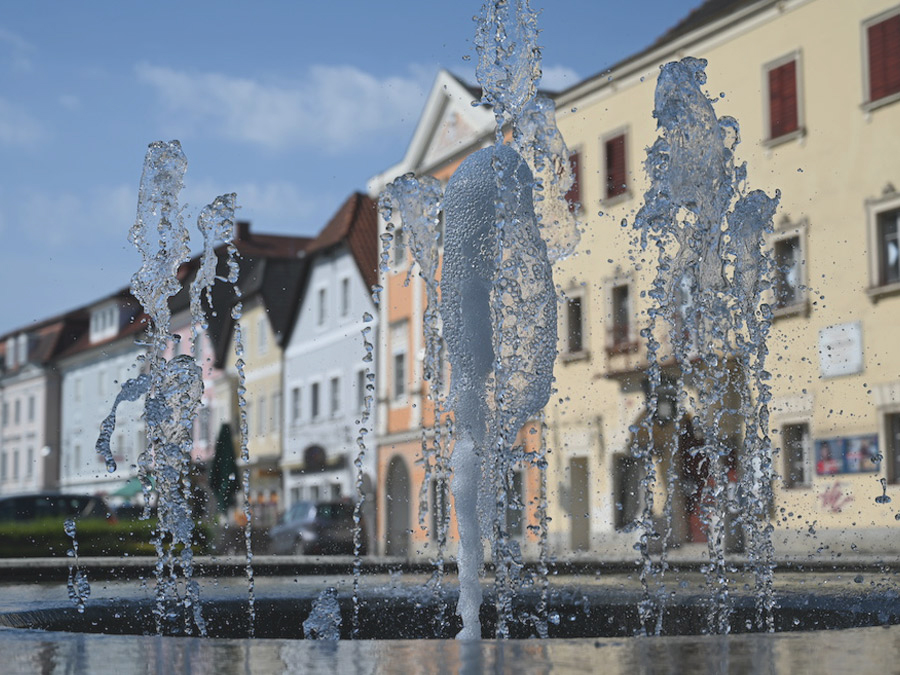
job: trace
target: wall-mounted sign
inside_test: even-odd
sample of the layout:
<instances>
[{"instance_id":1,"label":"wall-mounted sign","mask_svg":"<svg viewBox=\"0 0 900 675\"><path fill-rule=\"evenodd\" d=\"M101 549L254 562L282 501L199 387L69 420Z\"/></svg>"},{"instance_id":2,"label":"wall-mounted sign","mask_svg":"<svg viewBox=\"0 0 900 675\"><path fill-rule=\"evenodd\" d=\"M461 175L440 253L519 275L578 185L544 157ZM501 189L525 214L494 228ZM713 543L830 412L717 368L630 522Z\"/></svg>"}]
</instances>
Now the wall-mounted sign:
<instances>
[{"instance_id":1,"label":"wall-mounted sign","mask_svg":"<svg viewBox=\"0 0 900 675\"><path fill-rule=\"evenodd\" d=\"M842 324L825 327L819 331L819 343L818 348L821 373L823 377L833 377L843 375L859 373L863 370L862 331L860 322Z\"/></svg>"},{"instance_id":2,"label":"wall-mounted sign","mask_svg":"<svg viewBox=\"0 0 900 675\"><path fill-rule=\"evenodd\" d=\"M851 473L868 473L880 471L880 458L878 450L878 438L876 434L860 436L834 438L815 441L815 458L816 474L820 476Z\"/></svg>"}]
</instances>

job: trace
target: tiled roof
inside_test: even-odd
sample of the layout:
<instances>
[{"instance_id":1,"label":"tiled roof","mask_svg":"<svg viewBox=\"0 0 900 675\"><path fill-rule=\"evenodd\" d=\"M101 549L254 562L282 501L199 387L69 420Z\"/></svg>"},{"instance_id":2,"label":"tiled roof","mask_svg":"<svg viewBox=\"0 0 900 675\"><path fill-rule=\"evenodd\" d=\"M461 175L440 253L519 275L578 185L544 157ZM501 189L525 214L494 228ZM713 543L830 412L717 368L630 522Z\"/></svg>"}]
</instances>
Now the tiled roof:
<instances>
[{"instance_id":1,"label":"tiled roof","mask_svg":"<svg viewBox=\"0 0 900 675\"><path fill-rule=\"evenodd\" d=\"M320 253L340 243L345 243L352 253L366 286L370 288L377 283L377 262L378 256L377 233L377 214L375 202L365 194L356 192L347 199L310 245L309 250L311 254Z\"/></svg>"},{"instance_id":2,"label":"tiled roof","mask_svg":"<svg viewBox=\"0 0 900 675\"><path fill-rule=\"evenodd\" d=\"M681 21L667 31L654 42L651 48L660 46L709 23L725 16L744 6L752 5L760 0L706 0L693 10Z\"/></svg>"}]
</instances>

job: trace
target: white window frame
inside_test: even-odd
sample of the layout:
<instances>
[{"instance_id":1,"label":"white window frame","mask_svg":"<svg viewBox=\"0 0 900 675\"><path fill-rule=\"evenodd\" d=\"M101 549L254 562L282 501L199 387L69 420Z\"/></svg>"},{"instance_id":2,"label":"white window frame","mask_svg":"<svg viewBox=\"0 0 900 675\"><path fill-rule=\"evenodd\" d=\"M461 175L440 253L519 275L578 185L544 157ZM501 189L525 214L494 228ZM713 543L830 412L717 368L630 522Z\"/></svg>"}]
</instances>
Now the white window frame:
<instances>
[{"instance_id":1,"label":"white window frame","mask_svg":"<svg viewBox=\"0 0 900 675\"><path fill-rule=\"evenodd\" d=\"M323 328L327 324L328 314L327 308L328 298L328 290L326 286L319 286L316 290L315 298L316 296L316 327Z\"/></svg>"},{"instance_id":2,"label":"white window frame","mask_svg":"<svg viewBox=\"0 0 900 675\"><path fill-rule=\"evenodd\" d=\"M352 306L351 287L351 281L349 276L342 276L339 280L338 284L339 292L339 317L344 318L350 315Z\"/></svg>"},{"instance_id":3,"label":"white window frame","mask_svg":"<svg viewBox=\"0 0 900 675\"><path fill-rule=\"evenodd\" d=\"M635 287L633 275L620 272L606 281L606 310L605 314L606 320L606 348L609 353L621 353L632 351L632 346L636 349L636 330L637 318L634 311L635 307L635 299L634 295ZM628 287L628 315L630 318L625 342L617 342L614 329L615 323L615 289L624 286Z\"/></svg>"},{"instance_id":4,"label":"white window frame","mask_svg":"<svg viewBox=\"0 0 900 675\"><path fill-rule=\"evenodd\" d=\"M875 302L882 296L900 293L900 281L883 285L880 284L881 273L880 266L880 240L878 230L878 219L879 215L889 211L900 210L900 193L893 186L887 185L881 198L866 200L866 220L869 267L869 287L866 294Z\"/></svg>"},{"instance_id":5,"label":"white window frame","mask_svg":"<svg viewBox=\"0 0 900 675\"><path fill-rule=\"evenodd\" d=\"M328 388L329 416L333 418L339 415L343 409L341 393L342 385L340 374L334 374L329 377Z\"/></svg>"},{"instance_id":6,"label":"white window frame","mask_svg":"<svg viewBox=\"0 0 900 675\"><path fill-rule=\"evenodd\" d=\"M782 474L782 483L785 489L792 492L798 490L811 489L815 475L814 466L814 456L811 426L811 420L807 418L779 419L779 432L781 461L779 463L785 473L788 471L784 429L789 427L806 426L806 434L805 443L801 445L802 459L802 476L789 485Z\"/></svg>"},{"instance_id":7,"label":"white window frame","mask_svg":"<svg viewBox=\"0 0 900 675\"><path fill-rule=\"evenodd\" d=\"M405 319L392 324L390 331L391 360L387 367L391 375L391 401L396 404L404 403L408 400L409 392L410 361L409 354L409 321ZM404 365L402 392L397 385L398 379L395 366L397 358L402 356Z\"/></svg>"},{"instance_id":8,"label":"white window frame","mask_svg":"<svg viewBox=\"0 0 900 675\"><path fill-rule=\"evenodd\" d=\"M563 361L570 361L587 358L589 354L587 328L589 324L588 318L587 295L585 286L578 286L565 291L565 301L563 305L562 345L561 354ZM570 333L569 328L570 304L571 300L579 300L581 309L581 348L574 351L570 349Z\"/></svg>"},{"instance_id":9,"label":"white window frame","mask_svg":"<svg viewBox=\"0 0 900 675\"><path fill-rule=\"evenodd\" d=\"M807 132L805 122L804 86L802 49L798 48L782 56L766 63L762 67L762 77L764 137L761 144L765 147L773 147L805 136ZM769 72L792 61L795 61L796 92L797 106L797 120L798 128L794 131L775 137L771 137L771 121L770 117L771 109L769 82Z\"/></svg>"},{"instance_id":10,"label":"white window frame","mask_svg":"<svg viewBox=\"0 0 900 675\"><path fill-rule=\"evenodd\" d=\"M310 417L311 421L316 422L322 420L322 402L321 398L322 388L322 382L319 380L310 381Z\"/></svg>"},{"instance_id":11,"label":"white window frame","mask_svg":"<svg viewBox=\"0 0 900 675\"><path fill-rule=\"evenodd\" d=\"M777 243L794 238L798 238L800 256L798 276L797 298L793 304L781 307L777 307L777 301L773 282L771 304L775 318L800 314L809 315L808 276L807 260L809 256L807 234L808 222L805 218L795 223L786 219L775 232L769 235L769 244L771 248L773 265L775 261L775 251Z\"/></svg>"}]
</instances>

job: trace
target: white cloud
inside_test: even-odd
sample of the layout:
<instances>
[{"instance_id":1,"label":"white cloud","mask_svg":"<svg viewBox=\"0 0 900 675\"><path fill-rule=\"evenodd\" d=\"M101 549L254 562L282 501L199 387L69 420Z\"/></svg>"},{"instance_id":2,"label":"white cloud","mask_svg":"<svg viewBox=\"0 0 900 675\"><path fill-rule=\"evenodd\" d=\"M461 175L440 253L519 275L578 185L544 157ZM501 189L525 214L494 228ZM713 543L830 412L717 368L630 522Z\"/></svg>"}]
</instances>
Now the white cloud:
<instances>
[{"instance_id":1,"label":"white cloud","mask_svg":"<svg viewBox=\"0 0 900 675\"><path fill-rule=\"evenodd\" d=\"M32 71L32 64L30 56L35 50L34 46L29 42L20 36L6 29L0 27L0 51L8 53L4 56L4 60L8 59L11 70L22 73Z\"/></svg>"},{"instance_id":2,"label":"white cloud","mask_svg":"<svg viewBox=\"0 0 900 675\"><path fill-rule=\"evenodd\" d=\"M544 66L542 69L542 76L540 84L540 88L552 91L561 91L579 82L581 78L573 69L563 66Z\"/></svg>"},{"instance_id":3,"label":"white cloud","mask_svg":"<svg viewBox=\"0 0 900 675\"><path fill-rule=\"evenodd\" d=\"M52 248L64 248L82 240L89 240L99 237L119 238L122 243L126 242L127 232L135 218L137 191L136 187L124 185L93 188L84 194L72 192L54 193L46 190L34 189L27 190L19 196L15 203L7 206L7 210L13 212L4 219L17 224L17 229L34 242Z\"/></svg>"},{"instance_id":4,"label":"white cloud","mask_svg":"<svg viewBox=\"0 0 900 675\"><path fill-rule=\"evenodd\" d=\"M434 72L425 75L423 69L411 68L408 75L379 78L353 66L313 65L301 81L292 83L273 83L215 73L191 73L144 63L136 67L138 79L156 90L172 126L165 131L183 136L190 133L209 133L225 139L276 149L293 146L313 147L332 153L341 152L378 134L404 129L418 117Z\"/></svg>"},{"instance_id":5,"label":"white cloud","mask_svg":"<svg viewBox=\"0 0 900 675\"><path fill-rule=\"evenodd\" d=\"M43 138L45 134L43 129L39 122L26 111L12 103L0 98L0 144L25 146L29 145Z\"/></svg>"}]
</instances>

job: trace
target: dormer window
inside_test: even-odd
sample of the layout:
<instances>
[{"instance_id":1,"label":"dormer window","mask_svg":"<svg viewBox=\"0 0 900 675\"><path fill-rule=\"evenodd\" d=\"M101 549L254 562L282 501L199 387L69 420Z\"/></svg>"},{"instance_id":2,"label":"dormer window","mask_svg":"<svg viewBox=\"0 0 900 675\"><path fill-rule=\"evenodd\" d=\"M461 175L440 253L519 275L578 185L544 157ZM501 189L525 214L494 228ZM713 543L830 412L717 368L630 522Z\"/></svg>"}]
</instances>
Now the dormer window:
<instances>
[{"instance_id":1,"label":"dormer window","mask_svg":"<svg viewBox=\"0 0 900 675\"><path fill-rule=\"evenodd\" d=\"M90 322L90 338L91 342L107 339L115 336L118 331L118 307L114 304L100 307L94 310L91 315Z\"/></svg>"},{"instance_id":2,"label":"dormer window","mask_svg":"<svg viewBox=\"0 0 900 675\"><path fill-rule=\"evenodd\" d=\"M16 363L15 337L10 337L6 339L5 360L5 365L7 369L11 369L15 367Z\"/></svg>"},{"instance_id":3,"label":"dormer window","mask_svg":"<svg viewBox=\"0 0 900 675\"><path fill-rule=\"evenodd\" d=\"M17 361L20 366L24 365L28 359L28 335L24 333L20 333L17 339Z\"/></svg>"}]
</instances>

